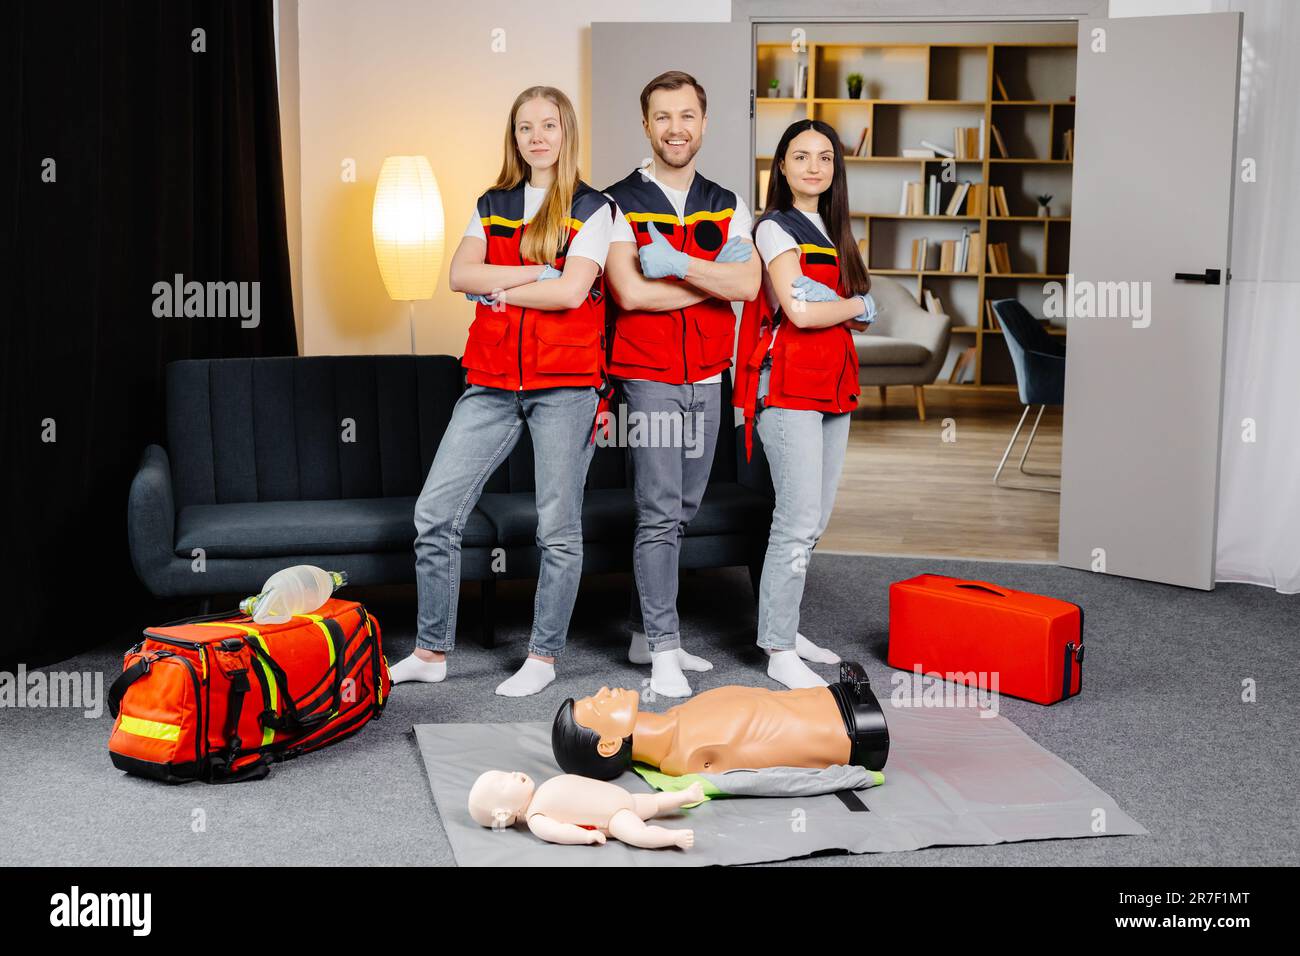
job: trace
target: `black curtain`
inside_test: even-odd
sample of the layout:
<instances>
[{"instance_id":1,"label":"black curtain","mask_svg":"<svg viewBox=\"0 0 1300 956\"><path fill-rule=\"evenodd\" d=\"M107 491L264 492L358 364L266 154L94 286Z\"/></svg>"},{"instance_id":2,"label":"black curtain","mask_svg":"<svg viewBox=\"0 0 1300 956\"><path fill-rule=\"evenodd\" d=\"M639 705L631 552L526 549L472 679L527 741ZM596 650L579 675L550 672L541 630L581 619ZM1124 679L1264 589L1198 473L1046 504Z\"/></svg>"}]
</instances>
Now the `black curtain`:
<instances>
[{"instance_id":1,"label":"black curtain","mask_svg":"<svg viewBox=\"0 0 1300 956\"><path fill-rule=\"evenodd\" d=\"M125 520L128 487L146 443L163 441L163 369L177 358L297 354L287 248L271 0L212 3L160 0L77 3L26 1L5 9L0 50L4 102L0 258L6 265L0 370L3 380L2 432L5 572L0 585L7 596L0 632L0 662L54 662L84 648L131 635L158 610L130 569ZM240 317L156 317L154 286L179 274L188 282L259 282L259 324L246 328Z\"/></svg>"}]
</instances>

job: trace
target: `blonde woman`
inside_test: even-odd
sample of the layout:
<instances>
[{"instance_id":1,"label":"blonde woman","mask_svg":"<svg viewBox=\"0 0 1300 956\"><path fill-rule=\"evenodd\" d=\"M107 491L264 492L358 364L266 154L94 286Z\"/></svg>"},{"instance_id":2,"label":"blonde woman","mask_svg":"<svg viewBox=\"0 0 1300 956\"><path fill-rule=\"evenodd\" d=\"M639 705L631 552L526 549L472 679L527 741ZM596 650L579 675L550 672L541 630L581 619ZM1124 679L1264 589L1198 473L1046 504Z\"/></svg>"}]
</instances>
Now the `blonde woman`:
<instances>
[{"instance_id":1,"label":"blonde woman","mask_svg":"<svg viewBox=\"0 0 1300 956\"><path fill-rule=\"evenodd\" d=\"M454 646L462 532L488 478L513 449L526 426L534 448L540 567L528 656L520 670L495 689L498 695L516 697L537 693L555 679L554 661L562 652L582 569L581 511L585 476L594 448L593 429L600 396L606 394L604 328L603 270L612 228L612 201L580 180L578 127L570 99L556 88L538 86L523 91L512 104L505 136L503 164L495 183L482 194L450 266L450 287L478 303L462 359L469 385L456 404L415 508L418 610L416 649L392 668L393 681L441 682L447 674L446 658Z\"/></svg>"}]
</instances>

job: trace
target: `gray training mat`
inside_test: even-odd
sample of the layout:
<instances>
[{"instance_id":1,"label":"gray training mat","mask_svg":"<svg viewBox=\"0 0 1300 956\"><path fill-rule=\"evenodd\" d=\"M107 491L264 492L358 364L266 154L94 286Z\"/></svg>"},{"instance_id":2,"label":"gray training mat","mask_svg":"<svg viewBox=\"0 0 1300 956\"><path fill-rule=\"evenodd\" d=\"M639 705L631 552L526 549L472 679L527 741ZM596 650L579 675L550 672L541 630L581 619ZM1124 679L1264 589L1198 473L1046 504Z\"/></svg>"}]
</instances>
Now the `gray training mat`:
<instances>
[{"instance_id":1,"label":"gray training mat","mask_svg":"<svg viewBox=\"0 0 1300 956\"><path fill-rule=\"evenodd\" d=\"M631 848L612 839L602 846L561 846L542 842L522 824L500 832L478 826L470 819L465 805L472 782L485 770L523 771L539 783L560 773L552 757L549 723L421 724L414 727L436 803L459 865L591 866L598 865L676 866L723 865L778 861L834 849L858 853L912 850L934 845L980 845L1030 840L1148 834L1112 798L1060 758L1041 747L1005 717L971 707L896 707L882 700L892 737L884 784L855 792L845 801L837 794L787 798L721 798L651 821L667 827L691 827L696 833L692 850ZM632 792L653 792L645 781L629 770L615 782Z\"/></svg>"}]
</instances>

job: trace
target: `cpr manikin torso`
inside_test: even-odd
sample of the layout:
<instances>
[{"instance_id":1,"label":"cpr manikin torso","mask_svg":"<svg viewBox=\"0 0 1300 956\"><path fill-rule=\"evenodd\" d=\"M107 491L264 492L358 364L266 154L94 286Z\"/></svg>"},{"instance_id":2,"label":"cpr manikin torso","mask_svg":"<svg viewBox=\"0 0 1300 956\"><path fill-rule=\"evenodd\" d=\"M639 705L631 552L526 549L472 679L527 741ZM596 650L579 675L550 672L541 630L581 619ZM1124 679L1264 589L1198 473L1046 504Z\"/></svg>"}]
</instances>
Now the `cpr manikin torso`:
<instances>
[{"instance_id":1,"label":"cpr manikin torso","mask_svg":"<svg viewBox=\"0 0 1300 956\"><path fill-rule=\"evenodd\" d=\"M841 663L841 680L828 686L776 691L744 686L724 686L703 693L660 714L639 711L640 697L634 690L603 687L590 697L564 701L552 726L552 750L558 764L565 772L610 781L640 762L672 776L782 767L822 769L849 764L879 771L888 759L888 731L880 705L871 691L865 671L856 662Z\"/></svg>"},{"instance_id":2,"label":"cpr manikin torso","mask_svg":"<svg viewBox=\"0 0 1300 956\"><path fill-rule=\"evenodd\" d=\"M849 763L851 746L837 705L825 687L780 691L728 685L705 692L661 714L638 712L633 733L633 760L655 766L670 775L780 766L823 767Z\"/></svg>"}]
</instances>

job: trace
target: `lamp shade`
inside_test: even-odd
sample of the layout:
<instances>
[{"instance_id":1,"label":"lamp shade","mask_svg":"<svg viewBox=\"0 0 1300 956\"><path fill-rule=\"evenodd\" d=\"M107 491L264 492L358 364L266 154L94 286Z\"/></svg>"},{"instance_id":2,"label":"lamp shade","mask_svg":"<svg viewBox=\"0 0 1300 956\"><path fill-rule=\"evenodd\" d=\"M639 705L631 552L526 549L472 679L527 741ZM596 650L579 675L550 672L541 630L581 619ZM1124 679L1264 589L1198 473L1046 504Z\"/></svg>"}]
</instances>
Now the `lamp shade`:
<instances>
[{"instance_id":1,"label":"lamp shade","mask_svg":"<svg viewBox=\"0 0 1300 956\"><path fill-rule=\"evenodd\" d=\"M444 253L444 213L439 189L428 158L421 156L391 156L385 159L380 172L374 199L372 218L373 243L381 276L390 298L401 301L430 298L434 293Z\"/></svg>"}]
</instances>

